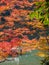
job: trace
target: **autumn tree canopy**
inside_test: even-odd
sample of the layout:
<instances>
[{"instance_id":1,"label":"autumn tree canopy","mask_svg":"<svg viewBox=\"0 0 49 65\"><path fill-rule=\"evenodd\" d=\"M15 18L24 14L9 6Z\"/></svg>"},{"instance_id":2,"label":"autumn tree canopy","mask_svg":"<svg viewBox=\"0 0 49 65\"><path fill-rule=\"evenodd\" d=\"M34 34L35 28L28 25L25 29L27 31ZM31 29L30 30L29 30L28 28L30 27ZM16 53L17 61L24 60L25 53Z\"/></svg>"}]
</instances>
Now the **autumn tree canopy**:
<instances>
[{"instance_id":1,"label":"autumn tree canopy","mask_svg":"<svg viewBox=\"0 0 49 65\"><path fill-rule=\"evenodd\" d=\"M22 47L22 53L32 50L34 50L38 48L38 49L43 50L45 49L48 50L48 46L47 48L46 43L48 43L49 41L49 25L46 29L44 26L41 22L40 23L38 19L37 21L34 17L34 20L31 20L29 15L32 11L33 13L33 11L36 7L35 6L37 5L35 5L37 1L40 1L40 0L36 0L36 1L32 0L0 0L0 52L1 50L0 54L1 58L4 57L5 57L5 54L7 58L8 54L12 54L14 52L12 51L11 53L11 49L15 48L16 49L18 47ZM14 55L11 56L15 56L16 52L17 53L16 50ZM45 42L43 42L44 39ZM4 53L4 55L1 54ZM44 49L43 47L44 44Z\"/></svg>"}]
</instances>

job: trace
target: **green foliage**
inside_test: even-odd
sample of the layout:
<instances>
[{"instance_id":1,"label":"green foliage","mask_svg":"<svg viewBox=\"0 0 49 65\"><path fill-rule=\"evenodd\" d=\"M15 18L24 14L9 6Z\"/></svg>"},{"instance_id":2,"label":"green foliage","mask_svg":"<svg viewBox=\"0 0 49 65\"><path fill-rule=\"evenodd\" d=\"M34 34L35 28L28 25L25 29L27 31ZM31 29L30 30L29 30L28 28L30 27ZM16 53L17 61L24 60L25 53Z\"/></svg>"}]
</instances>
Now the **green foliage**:
<instances>
[{"instance_id":1,"label":"green foliage","mask_svg":"<svg viewBox=\"0 0 49 65\"><path fill-rule=\"evenodd\" d=\"M39 20L40 22L41 20L44 25L49 25L49 2L45 1L46 2L38 2L36 3L36 7L34 11L29 14L31 20L35 18Z\"/></svg>"},{"instance_id":2,"label":"green foliage","mask_svg":"<svg viewBox=\"0 0 49 65\"><path fill-rule=\"evenodd\" d=\"M41 61L41 65L49 65L49 56L47 57L46 57L42 60Z\"/></svg>"}]
</instances>

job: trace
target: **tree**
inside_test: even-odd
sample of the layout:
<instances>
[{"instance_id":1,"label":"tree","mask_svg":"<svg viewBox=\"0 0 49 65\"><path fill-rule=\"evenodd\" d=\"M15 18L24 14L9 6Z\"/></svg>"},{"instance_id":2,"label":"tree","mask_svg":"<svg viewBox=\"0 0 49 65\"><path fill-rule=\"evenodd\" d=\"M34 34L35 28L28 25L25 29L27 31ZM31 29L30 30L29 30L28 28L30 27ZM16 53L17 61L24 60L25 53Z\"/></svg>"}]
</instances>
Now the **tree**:
<instances>
[{"instance_id":1,"label":"tree","mask_svg":"<svg viewBox=\"0 0 49 65\"><path fill-rule=\"evenodd\" d=\"M49 25L49 1L47 0L43 1L42 3L42 1L38 2L34 5L36 5L36 7L33 12L32 11L29 15L31 20L35 19L42 23L44 25L45 29L46 30ZM40 43L38 45L38 49L45 52L47 56L44 55L44 61L43 59L41 64L44 65L49 65L49 42L46 35L46 31L44 34L45 34L45 38L47 39L40 39ZM39 56L42 55L41 53Z\"/></svg>"}]
</instances>

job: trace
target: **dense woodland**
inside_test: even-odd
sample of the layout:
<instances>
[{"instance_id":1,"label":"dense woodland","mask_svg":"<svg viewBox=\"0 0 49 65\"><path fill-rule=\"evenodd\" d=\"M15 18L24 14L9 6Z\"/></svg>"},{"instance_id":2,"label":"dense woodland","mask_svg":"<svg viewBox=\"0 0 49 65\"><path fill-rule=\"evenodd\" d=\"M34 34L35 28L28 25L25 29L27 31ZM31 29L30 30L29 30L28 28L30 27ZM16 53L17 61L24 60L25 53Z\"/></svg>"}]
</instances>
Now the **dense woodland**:
<instances>
[{"instance_id":1,"label":"dense woodland","mask_svg":"<svg viewBox=\"0 0 49 65\"><path fill-rule=\"evenodd\" d=\"M4 60L3 59L5 60L8 56L12 56L13 57L21 55L26 53L27 52L31 51L32 50L39 49L37 50L43 51L36 54L39 56L44 57L44 61L43 59L41 64L45 65L44 64L48 65L49 63L49 1L47 0L0 0L0 60Z\"/></svg>"}]
</instances>

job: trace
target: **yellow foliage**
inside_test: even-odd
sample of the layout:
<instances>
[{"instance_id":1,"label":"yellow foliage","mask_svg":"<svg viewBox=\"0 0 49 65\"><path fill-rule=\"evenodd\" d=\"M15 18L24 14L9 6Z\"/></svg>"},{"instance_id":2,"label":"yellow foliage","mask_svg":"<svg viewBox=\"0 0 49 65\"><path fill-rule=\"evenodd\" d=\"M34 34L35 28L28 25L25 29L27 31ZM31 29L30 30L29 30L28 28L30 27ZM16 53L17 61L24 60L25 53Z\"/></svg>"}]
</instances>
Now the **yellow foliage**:
<instances>
[{"instance_id":1,"label":"yellow foliage","mask_svg":"<svg viewBox=\"0 0 49 65\"><path fill-rule=\"evenodd\" d=\"M42 57L47 57L48 55L46 53L42 52L39 52L35 55Z\"/></svg>"}]
</instances>

